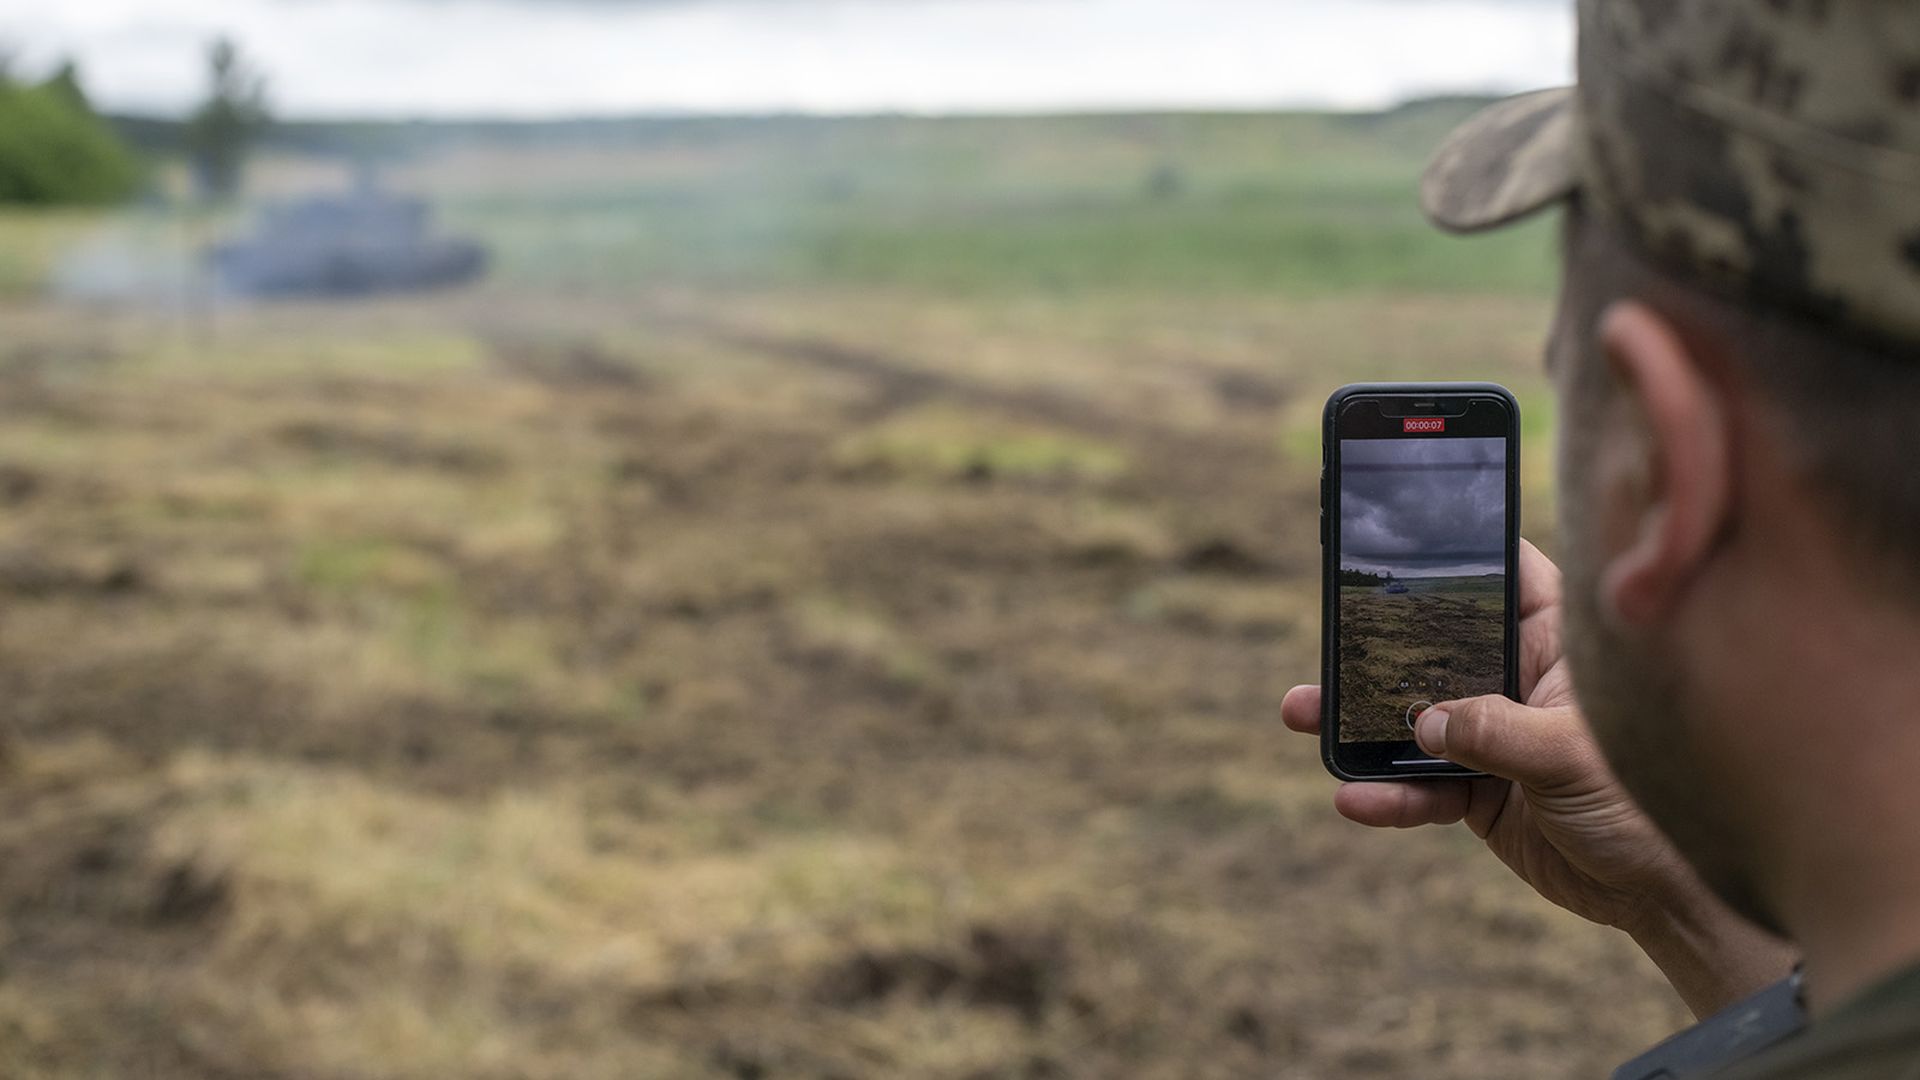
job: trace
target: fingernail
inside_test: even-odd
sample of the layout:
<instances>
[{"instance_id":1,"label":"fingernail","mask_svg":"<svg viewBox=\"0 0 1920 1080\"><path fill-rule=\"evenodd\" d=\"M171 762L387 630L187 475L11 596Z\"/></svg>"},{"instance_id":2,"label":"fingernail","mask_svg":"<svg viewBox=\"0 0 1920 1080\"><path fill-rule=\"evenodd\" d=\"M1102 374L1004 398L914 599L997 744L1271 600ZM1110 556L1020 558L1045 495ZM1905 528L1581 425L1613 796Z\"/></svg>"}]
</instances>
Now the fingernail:
<instances>
[{"instance_id":1,"label":"fingernail","mask_svg":"<svg viewBox=\"0 0 1920 1080\"><path fill-rule=\"evenodd\" d=\"M1440 756L1444 755L1446 746L1446 729L1449 719L1449 713L1441 709L1435 708L1427 711L1418 718L1415 731L1416 740L1423 750L1431 755Z\"/></svg>"}]
</instances>

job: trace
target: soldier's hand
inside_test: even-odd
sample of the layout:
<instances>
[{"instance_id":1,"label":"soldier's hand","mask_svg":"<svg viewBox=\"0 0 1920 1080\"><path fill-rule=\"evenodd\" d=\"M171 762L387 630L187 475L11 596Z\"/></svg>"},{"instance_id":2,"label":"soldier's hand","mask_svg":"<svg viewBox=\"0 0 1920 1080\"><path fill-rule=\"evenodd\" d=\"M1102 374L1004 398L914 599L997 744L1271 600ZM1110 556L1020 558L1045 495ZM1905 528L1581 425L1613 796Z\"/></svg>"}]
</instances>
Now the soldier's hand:
<instances>
[{"instance_id":1,"label":"soldier's hand","mask_svg":"<svg viewBox=\"0 0 1920 1080\"><path fill-rule=\"evenodd\" d=\"M1557 567L1532 545L1523 543L1520 564L1520 683L1524 704L1498 695L1439 704L1420 717L1415 736L1426 752L1490 775L1488 779L1345 783L1335 793L1336 810L1364 826L1402 828L1465 822L1505 864L1546 899L1587 919L1626 930L1650 953L1697 1015L1705 1015L1786 973L1793 960L1791 951L1726 910L1614 778L1577 707L1561 644L1561 577ZM1318 686L1301 686L1289 692L1282 706L1284 722L1295 731L1318 735L1321 724L1321 694Z\"/></svg>"}]
</instances>

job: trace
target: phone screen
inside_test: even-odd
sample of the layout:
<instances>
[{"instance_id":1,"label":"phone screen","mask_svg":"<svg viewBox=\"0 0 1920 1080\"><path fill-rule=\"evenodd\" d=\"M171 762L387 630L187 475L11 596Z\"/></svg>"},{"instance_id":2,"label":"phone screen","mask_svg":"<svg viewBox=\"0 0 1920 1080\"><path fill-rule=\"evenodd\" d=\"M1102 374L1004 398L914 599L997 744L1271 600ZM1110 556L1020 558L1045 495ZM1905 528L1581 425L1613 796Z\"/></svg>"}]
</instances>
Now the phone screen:
<instances>
[{"instance_id":1,"label":"phone screen","mask_svg":"<svg viewBox=\"0 0 1920 1080\"><path fill-rule=\"evenodd\" d=\"M1340 743L1406 743L1416 717L1437 702L1503 692L1507 688L1510 456L1506 412L1494 402L1451 420L1385 417L1377 409L1349 426L1366 434L1341 436L1338 449L1337 640L1339 739Z\"/></svg>"}]
</instances>

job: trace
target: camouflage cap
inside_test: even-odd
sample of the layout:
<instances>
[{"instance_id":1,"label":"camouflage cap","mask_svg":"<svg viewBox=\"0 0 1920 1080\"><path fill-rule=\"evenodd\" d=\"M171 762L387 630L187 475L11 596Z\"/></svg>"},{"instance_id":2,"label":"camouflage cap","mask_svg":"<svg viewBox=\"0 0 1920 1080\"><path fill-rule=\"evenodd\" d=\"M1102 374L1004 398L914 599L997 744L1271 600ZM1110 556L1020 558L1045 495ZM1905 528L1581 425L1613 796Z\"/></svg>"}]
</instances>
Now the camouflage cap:
<instances>
[{"instance_id":1,"label":"camouflage cap","mask_svg":"<svg viewBox=\"0 0 1920 1080\"><path fill-rule=\"evenodd\" d=\"M1522 96L1493 106L1455 132L1441 148L1423 180L1422 201L1431 219L1450 231L1471 232L1499 226L1578 194L1582 206L1620 227L1651 259L1719 291L1775 303L1906 346L1920 345L1920 3L1913 0L1579 0L1579 85Z\"/></svg>"}]
</instances>

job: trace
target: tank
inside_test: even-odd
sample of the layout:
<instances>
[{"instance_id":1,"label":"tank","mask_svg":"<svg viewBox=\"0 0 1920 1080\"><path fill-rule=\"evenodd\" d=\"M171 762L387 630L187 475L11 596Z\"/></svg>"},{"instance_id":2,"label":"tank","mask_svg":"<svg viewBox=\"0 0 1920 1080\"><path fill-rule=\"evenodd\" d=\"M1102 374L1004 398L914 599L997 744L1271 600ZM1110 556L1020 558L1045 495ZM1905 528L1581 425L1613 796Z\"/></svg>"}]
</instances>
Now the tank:
<instances>
[{"instance_id":1,"label":"tank","mask_svg":"<svg viewBox=\"0 0 1920 1080\"><path fill-rule=\"evenodd\" d=\"M312 197L269 205L262 210L253 234L209 247L205 255L218 287L226 293L252 297L357 297L458 286L478 279L486 270L487 251L473 240L432 235L430 207L423 199L394 195L365 180L345 194Z\"/></svg>"},{"instance_id":2,"label":"tank","mask_svg":"<svg viewBox=\"0 0 1920 1080\"><path fill-rule=\"evenodd\" d=\"M1405 594L1409 592L1408 586L1402 582L1398 580L1390 578L1388 582L1384 587L1384 592L1388 594Z\"/></svg>"}]
</instances>

